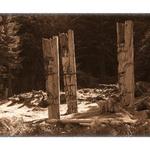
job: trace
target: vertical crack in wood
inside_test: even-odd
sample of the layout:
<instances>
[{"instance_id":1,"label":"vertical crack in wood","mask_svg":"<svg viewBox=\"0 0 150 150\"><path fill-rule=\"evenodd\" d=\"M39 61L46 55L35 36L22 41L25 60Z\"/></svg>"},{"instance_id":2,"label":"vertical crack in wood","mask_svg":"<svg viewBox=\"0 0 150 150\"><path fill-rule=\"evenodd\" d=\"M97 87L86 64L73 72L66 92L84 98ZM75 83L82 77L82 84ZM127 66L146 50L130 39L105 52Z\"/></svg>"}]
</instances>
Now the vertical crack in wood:
<instances>
[{"instance_id":1,"label":"vertical crack in wood","mask_svg":"<svg viewBox=\"0 0 150 150\"><path fill-rule=\"evenodd\" d=\"M77 86L76 69L75 52L74 39L74 35L72 30L69 30L67 34L62 33L62 34L59 35L60 41L60 46L62 62L63 69L64 81L64 88L66 100L68 108L67 113L69 114L78 112L77 111Z\"/></svg>"},{"instance_id":2,"label":"vertical crack in wood","mask_svg":"<svg viewBox=\"0 0 150 150\"><path fill-rule=\"evenodd\" d=\"M118 81L120 89L121 98L121 102L123 106L131 107L133 105L134 101L134 56L133 39L133 22L131 21L127 21L124 23L117 23L117 39L118 57Z\"/></svg>"},{"instance_id":3,"label":"vertical crack in wood","mask_svg":"<svg viewBox=\"0 0 150 150\"><path fill-rule=\"evenodd\" d=\"M59 54L58 49L59 51L58 42L58 37L56 36L52 37L54 38L48 39L42 39L43 51L44 62L46 82L46 87L48 98L49 104L48 109L48 113L49 119L60 119L59 104L60 106L60 91L59 74Z\"/></svg>"}]
</instances>

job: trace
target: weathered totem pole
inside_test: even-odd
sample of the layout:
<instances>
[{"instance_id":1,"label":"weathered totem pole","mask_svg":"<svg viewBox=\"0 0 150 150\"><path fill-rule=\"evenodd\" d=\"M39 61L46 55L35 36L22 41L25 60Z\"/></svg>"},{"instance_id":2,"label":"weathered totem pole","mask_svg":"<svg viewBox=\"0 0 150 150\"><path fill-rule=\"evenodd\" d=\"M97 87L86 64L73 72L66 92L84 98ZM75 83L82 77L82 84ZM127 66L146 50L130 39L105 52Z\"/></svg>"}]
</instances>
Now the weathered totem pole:
<instances>
[{"instance_id":1,"label":"weathered totem pole","mask_svg":"<svg viewBox=\"0 0 150 150\"><path fill-rule=\"evenodd\" d=\"M78 112L77 111L77 86L76 69L75 52L74 38L74 34L72 30L69 30L68 33L62 33L59 35L60 43L60 53L62 61L63 70L64 86L65 95L68 108L67 113L69 114Z\"/></svg>"},{"instance_id":2,"label":"weathered totem pole","mask_svg":"<svg viewBox=\"0 0 150 150\"><path fill-rule=\"evenodd\" d=\"M54 38L48 39L42 39L43 51L44 62L46 79L46 89L48 96L49 105L48 110L49 119L60 119L59 105L60 103L60 94L59 71L59 50L58 37L56 36L52 37Z\"/></svg>"},{"instance_id":3,"label":"weathered totem pole","mask_svg":"<svg viewBox=\"0 0 150 150\"><path fill-rule=\"evenodd\" d=\"M127 21L124 22L126 23L117 23L117 38L118 56L118 80L120 91L121 99L121 103L123 107L132 107L134 102L134 81L134 54L133 37L133 22L129 20Z\"/></svg>"}]
</instances>

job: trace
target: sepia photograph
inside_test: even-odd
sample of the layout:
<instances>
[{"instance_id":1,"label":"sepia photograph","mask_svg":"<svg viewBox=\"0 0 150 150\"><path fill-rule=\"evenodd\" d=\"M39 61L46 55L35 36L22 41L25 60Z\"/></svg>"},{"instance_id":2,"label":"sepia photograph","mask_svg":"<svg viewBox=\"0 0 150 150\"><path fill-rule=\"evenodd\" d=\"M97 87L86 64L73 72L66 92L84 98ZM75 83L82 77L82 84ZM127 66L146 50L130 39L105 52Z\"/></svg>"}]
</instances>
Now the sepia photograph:
<instances>
[{"instance_id":1,"label":"sepia photograph","mask_svg":"<svg viewBox=\"0 0 150 150\"><path fill-rule=\"evenodd\" d=\"M0 15L0 136L41 137L105 137L150 136L150 14L112 14L93 13L87 14L59 14L55 13L41 14L1 14Z\"/></svg>"}]
</instances>

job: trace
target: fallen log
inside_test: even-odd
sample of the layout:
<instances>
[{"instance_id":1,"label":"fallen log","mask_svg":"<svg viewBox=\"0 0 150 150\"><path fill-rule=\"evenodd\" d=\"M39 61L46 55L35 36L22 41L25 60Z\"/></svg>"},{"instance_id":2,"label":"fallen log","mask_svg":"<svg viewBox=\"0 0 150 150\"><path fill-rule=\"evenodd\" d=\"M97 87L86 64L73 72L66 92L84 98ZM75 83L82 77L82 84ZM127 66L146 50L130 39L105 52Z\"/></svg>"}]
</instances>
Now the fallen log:
<instances>
[{"instance_id":1,"label":"fallen log","mask_svg":"<svg viewBox=\"0 0 150 150\"><path fill-rule=\"evenodd\" d=\"M127 115L123 117L122 115L122 117L114 118L100 118L84 119L70 119L72 118L68 119L70 118L66 119L49 119L47 118L36 120L31 121L27 122L24 123L28 123L35 124L44 122L48 124L60 124L58 123L65 124L72 124L76 125L77 124L83 126L88 126L93 128L97 126L105 125L109 124L110 125L116 125L124 123L127 124L132 124L136 123L137 120L135 119L131 119L131 115L130 117L127 113Z\"/></svg>"},{"instance_id":2,"label":"fallen log","mask_svg":"<svg viewBox=\"0 0 150 150\"><path fill-rule=\"evenodd\" d=\"M44 118L42 119L38 119L30 121L26 121L23 123L30 123L34 124L43 122L47 120L48 120L48 118Z\"/></svg>"},{"instance_id":3,"label":"fallen log","mask_svg":"<svg viewBox=\"0 0 150 150\"><path fill-rule=\"evenodd\" d=\"M80 123L78 124L83 123L90 123L94 120L92 119L61 119L63 120L55 119L51 119L46 121L48 123Z\"/></svg>"},{"instance_id":4,"label":"fallen log","mask_svg":"<svg viewBox=\"0 0 150 150\"><path fill-rule=\"evenodd\" d=\"M50 123L64 123L62 124L73 123L83 125L90 126L94 124L96 121L96 125L97 123L100 124L104 124L102 123L108 124L106 123L113 124L118 124L123 122L126 123L131 123L131 124L136 122L137 121L132 119L125 121L123 119L119 118L116 119L112 118L100 118L98 119L64 119L60 120L54 119L48 120L45 122Z\"/></svg>"},{"instance_id":5,"label":"fallen log","mask_svg":"<svg viewBox=\"0 0 150 150\"><path fill-rule=\"evenodd\" d=\"M94 119L61 119L63 120L57 119L51 119L46 118L42 119L35 120L24 122L25 123L35 124L45 122L51 124L61 123L64 124L79 124L83 126L90 126L90 125L93 120Z\"/></svg>"}]
</instances>

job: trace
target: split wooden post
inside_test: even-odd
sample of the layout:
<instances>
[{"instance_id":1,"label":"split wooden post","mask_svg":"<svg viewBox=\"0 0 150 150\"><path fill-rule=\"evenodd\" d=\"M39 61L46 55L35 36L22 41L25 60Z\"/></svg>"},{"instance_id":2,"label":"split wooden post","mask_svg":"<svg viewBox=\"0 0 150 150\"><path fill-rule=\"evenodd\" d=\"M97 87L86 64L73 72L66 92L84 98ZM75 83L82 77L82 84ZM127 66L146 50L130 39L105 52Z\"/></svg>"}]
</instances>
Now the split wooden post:
<instances>
[{"instance_id":1,"label":"split wooden post","mask_svg":"<svg viewBox=\"0 0 150 150\"><path fill-rule=\"evenodd\" d=\"M134 102L134 81L134 54L133 37L133 22L129 20L127 21L124 22L126 23L117 23L117 38L118 56L118 80L121 94L121 98L122 106L127 107L132 107L132 106Z\"/></svg>"},{"instance_id":2,"label":"split wooden post","mask_svg":"<svg viewBox=\"0 0 150 150\"><path fill-rule=\"evenodd\" d=\"M59 71L59 51L58 42L58 38L59 37L55 36L51 39L42 39L43 50L43 54L45 65L44 63L45 68L46 78L46 87L48 98L49 103L48 112L49 119L60 119L59 105L60 103L60 94Z\"/></svg>"},{"instance_id":3,"label":"split wooden post","mask_svg":"<svg viewBox=\"0 0 150 150\"><path fill-rule=\"evenodd\" d=\"M69 30L67 34L63 33L62 32L59 36L60 44L60 50L62 61L63 70L64 80L64 88L66 100L68 107L67 113L69 114L78 112L77 111L77 86L76 69L75 52L74 38L74 34L72 30Z\"/></svg>"}]
</instances>

